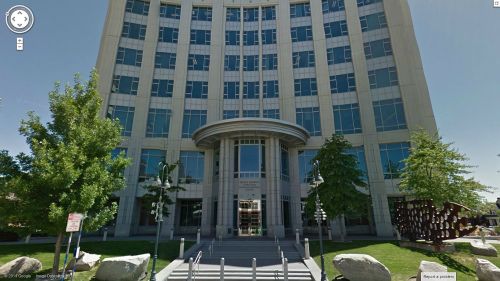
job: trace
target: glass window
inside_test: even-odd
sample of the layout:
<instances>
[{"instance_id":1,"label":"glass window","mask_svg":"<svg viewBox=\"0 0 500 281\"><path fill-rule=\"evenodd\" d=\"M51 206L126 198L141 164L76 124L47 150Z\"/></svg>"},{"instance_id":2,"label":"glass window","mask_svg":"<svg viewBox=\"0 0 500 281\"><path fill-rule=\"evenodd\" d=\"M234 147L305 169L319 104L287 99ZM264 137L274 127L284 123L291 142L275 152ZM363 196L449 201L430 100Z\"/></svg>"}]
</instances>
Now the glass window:
<instances>
[{"instance_id":1,"label":"glass window","mask_svg":"<svg viewBox=\"0 0 500 281\"><path fill-rule=\"evenodd\" d=\"M149 7L149 3L144 1L136 0L127 0L126 7L126 12L129 12L141 15L148 15Z\"/></svg>"},{"instance_id":2,"label":"glass window","mask_svg":"<svg viewBox=\"0 0 500 281\"><path fill-rule=\"evenodd\" d=\"M314 149L311 149L307 150L302 150L298 151L299 169L300 183L308 183L312 181L312 176L311 172L313 167L312 162L312 161L316 156L318 152L318 150Z\"/></svg>"},{"instance_id":3,"label":"glass window","mask_svg":"<svg viewBox=\"0 0 500 281\"><path fill-rule=\"evenodd\" d=\"M290 7L290 17L293 18L310 16L311 15L310 4L308 3L301 3L299 4L291 4Z\"/></svg>"},{"instance_id":4,"label":"glass window","mask_svg":"<svg viewBox=\"0 0 500 281\"><path fill-rule=\"evenodd\" d=\"M208 95L208 82L206 81L187 81L186 86L186 91L185 96L186 98L190 98L207 99Z\"/></svg>"},{"instance_id":5,"label":"glass window","mask_svg":"<svg viewBox=\"0 0 500 281\"><path fill-rule=\"evenodd\" d=\"M245 8L243 9L244 17L244 22L253 22L258 21L258 8Z\"/></svg>"},{"instance_id":6,"label":"glass window","mask_svg":"<svg viewBox=\"0 0 500 281\"><path fill-rule=\"evenodd\" d=\"M174 53L156 52L155 61L155 68L170 69L175 69L176 59L176 54Z\"/></svg>"},{"instance_id":7,"label":"glass window","mask_svg":"<svg viewBox=\"0 0 500 281\"><path fill-rule=\"evenodd\" d=\"M118 119L119 122L122 128L122 133L121 131L122 136L130 136L131 134L132 128L135 109L134 107L120 106L114 105L110 105L108 109L107 116L109 118L113 120Z\"/></svg>"},{"instance_id":8,"label":"glass window","mask_svg":"<svg viewBox=\"0 0 500 281\"><path fill-rule=\"evenodd\" d=\"M134 77L115 75L113 80L111 92L113 93L126 94L133 95L137 95L137 94L139 79L138 77Z\"/></svg>"},{"instance_id":9,"label":"glass window","mask_svg":"<svg viewBox=\"0 0 500 281\"><path fill-rule=\"evenodd\" d=\"M176 19L180 19L181 9L181 7L177 5L167 4L161 4L160 7L160 17Z\"/></svg>"},{"instance_id":10,"label":"glass window","mask_svg":"<svg viewBox=\"0 0 500 281\"><path fill-rule=\"evenodd\" d=\"M380 57L392 55L392 46L389 38L385 38L387 39L383 39L364 43L364 48L366 59L370 59Z\"/></svg>"},{"instance_id":11,"label":"glass window","mask_svg":"<svg viewBox=\"0 0 500 281\"><path fill-rule=\"evenodd\" d=\"M224 99L239 99L240 83L241 82L224 82Z\"/></svg>"},{"instance_id":12,"label":"glass window","mask_svg":"<svg viewBox=\"0 0 500 281\"><path fill-rule=\"evenodd\" d=\"M358 167L363 173L363 179L364 179L366 183L368 180L368 176L366 162L364 147L363 146L359 146L357 147L353 147L347 150L346 153L355 156L357 161Z\"/></svg>"},{"instance_id":13,"label":"glass window","mask_svg":"<svg viewBox=\"0 0 500 281\"><path fill-rule=\"evenodd\" d=\"M240 45L240 32L238 31L226 31L225 34L226 45Z\"/></svg>"},{"instance_id":14,"label":"glass window","mask_svg":"<svg viewBox=\"0 0 500 281\"><path fill-rule=\"evenodd\" d=\"M377 70L368 71L368 75L370 83L370 88L373 89L393 86L397 86L398 84L398 79L397 72L395 67L388 67L390 68L375 69Z\"/></svg>"},{"instance_id":15,"label":"glass window","mask_svg":"<svg viewBox=\"0 0 500 281\"><path fill-rule=\"evenodd\" d=\"M128 22L124 22L122 32L122 37L124 37L134 39L144 40L145 38L146 29L146 25L142 25Z\"/></svg>"},{"instance_id":16,"label":"glass window","mask_svg":"<svg viewBox=\"0 0 500 281\"><path fill-rule=\"evenodd\" d=\"M223 118L224 120L228 119L239 118L239 110L224 110L223 113Z\"/></svg>"},{"instance_id":17,"label":"glass window","mask_svg":"<svg viewBox=\"0 0 500 281\"><path fill-rule=\"evenodd\" d=\"M188 226L192 227L201 225L202 207L202 200L180 200L180 205L179 226Z\"/></svg>"},{"instance_id":18,"label":"glass window","mask_svg":"<svg viewBox=\"0 0 500 281\"><path fill-rule=\"evenodd\" d=\"M244 85L243 92L243 98L246 99L258 99L259 97L259 83L258 81L254 81L252 82L244 82L243 87Z\"/></svg>"},{"instance_id":19,"label":"glass window","mask_svg":"<svg viewBox=\"0 0 500 281\"><path fill-rule=\"evenodd\" d=\"M387 24L384 12L380 12L378 13L377 13L360 17L360 21L361 27L362 32L365 32L382 28L387 27Z\"/></svg>"},{"instance_id":20,"label":"glass window","mask_svg":"<svg viewBox=\"0 0 500 281\"><path fill-rule=\"evenodd\" d=\"M197 129L205 125L206 123L207 115L207 111L205 110L186 110L188 109L184 110L183 123L182 137L185 138L191 138L193 132Z\"/></svg>"},{"instance_id":21,"label":"glass window","mask_svg":"<svg viewBox=\"0 0 500 281\"><path fill-rule=\"evenodd\" d=\"M167 109L150 108L149 111L148 116L146 133L146 137L161 138L166 138L168 137L170 121L171 114L171 110Z\"/></svg>"},{"instance_id":22,"label":"glass window","mask_svg":"<svg viewBox=\"0 0 500 281\"><path fill-rule=\"evenodd\" d=\"M279 96L279 90L278 81L276 80L271 80L267 81L263 81L263 98L275 98Z\"/></svg>"},{"instance_id":23,"label":"glass window","mask_svg":"<svg viewBox=\"0 0 500 281\"><path fill-rule=\"evenodd\" d=\"M132 49L119 47L118 49L116 61L117 64L131 65L134 66L141 66L143 51L141 50Z\"/></svg>"},{"instance_id":24,"label":"glass window","mask_svg":"<svg viewBox=\"0 0 500 281\"><path fill-rule=\"evenodd\" d=\"M172 80L167 80L153 79L152 89L151 96L162 97L172 97L173 91L173 85L174 81Z\"/></svg>"},{"instance_id":25,"label":"glass window","mask_svg":"<svg viewBox=\"0 0 500 281\"><path fill-rule=\"evenodd\" d=\"M111 158L114 159L115 159L123 152L126 157L127 153L127 148L116 147L118 148L114 148L111 153Z\"/></svg>"},{"instance_id":26,"label":"glass window","mask_svg":"<svg viewBox=\"0 0 500 281\"><path fill-rule=\"evenodd\" d=\"M240 22L240 9L238 8L227 8L226 15L226 21L231 22Z\"/></svg>"},{"instance_id":27,"label":"glass window","mask_svg":"<svg viewBox=\"0 0 500 281\"><path fill-rule=\"evenodd\" d=\"M240 63L240 56L238 55L226 55L225 57L224 66L224 70L227 71L239 71Z\"/></svg>"},{"instance_id":28,"label":"glass window","mask_svg":"<svg viewBox=\"0 0 500 281\"><path fill-rule=\"evenodd\" d=\"M260 115L259 110L243 110L243 117L248 118L256 118L260 117Z\"/></svg>"},{"instance_id":29,"label":"glass window","mask_svg":"<svg viewBox=\"0 0 500 281\"><path fill-rule=\"evenodd\" d=\"M205 21L211 21L212 19L212 8L206 7L193 7L192 12L192 20Z\"/></svg>"},{"instance_id":30,"label":"glass window","mask_svg":"<svg viewBox=\"0 0 500 281\"><path fill-rule=\"evenodd\" d=\"M293 52L292 56L293 62L293 68L315 67L315 60L314 51L303 51L301 52Z\"/></svg>"},{"instance_id":31,"label":"glass window","mask_svg":"<svg viewBox=\"0 0 500 281\"><path fill-rule=\"evenodd\" d=\"M407 129L403 104L401 98L393 99L375 101L373 103L376 126L377 131L387 131L403 129Z\"/></svg>"},{"instance_id":32,"label":"glass window","mask_svg":"<svg viewBox=\"0 0 500 281\"><path fill-rule=\"evenodd\" d=\"M179 176L179 183L184 184L199 184L203 182L204 170L204 152L192 151L180 151Z\"/></svg>"},{"instance_id":33,"label":"glass window","mask_svg":"<svg viewBox=\"0 0 500 281\"><path fill-rule=\"evenodd\" d=\"M280 114L279 109L265 109L263 112L263 117L265 118L276 119L280 119Z\"/></svg>"},{"instance_id":34,"label":"glass window","mask_svg":"<svg viewBox=\"0 0 500 281\"><path fill-rule=\"evenodd\" d=\"M382 2L382 0L357 0L357 3L358 7L359 7L371 4L376 3Z\"/></svg>"},{"instance_id":35,"label":"glass window","mask_svg":"<svg viewBox=\"0 0 500 281\"><path fill-rule=\"evenodd\" d=\"M360 109L358 103L354 103L355 104L334 105L333 109L335 128L335 134L353 134L362 132L360 114Z\"/></svg>"},{"instance_id":36,"label":"glass window","mask_svg":"<svg viewBox=\"0 0 500 281\"><path fill-rule=\"evenodd\" d=\"M209 69L210 60L210 56L208 55L189 54L188 59L188 70L197 70L208 71Z\"/></svg>"},{"instance_id":37,"label":"glass window","mask_svg":"<svg viewBox=\"0 0 500 281\"><path fill-rule=\"evenodd\" d=\"M254 30L252 31L244 31L243 34L243 41L245 46L258 45L258 30Z\"/></svg>"},{"instance_id":38,"label":"glass window","mask_svg":"<svg viewBox=\"0 0 500 281\"><path fill-rule=\"evenodd\" d=\"M322 10L324 14L332 12L342 11L345 10L344 0L322 0Z\"/></svg>"},{"instance_id":39,"label":"glass window","mask_svg":"<svg viewBox=\"0 0 500 281\"><path fill-rule=\"evenodd\" d=\"M342 93L356 91L356 89L354 73L348 73L350 74L345 74L330 76L330 81L331 93L333 94L338 93Z\"/></svg>"},{"instance_id":40,"label":"glass window","mask_svg":"<svg viewBox=\"0 0 500 281\"><path fill-rule=\"evenodd\" d=\"M278 66L278 61L277 54L266 54L262 55L262 69L265 70L277 70Z\"/></svg>"},{"instance_id":41,"label":"glass window","mask_svg":"<svg viewBox=\"0 0 500 281\"><path fill-rule=\"evenodd\" d=\"M331 48L327 49L327 56L328 64L330 65L343 63L350 62L352 61L352 57L351 50L350 46L341 46L343 47L339 47Z\"/></svg>"},{"instance_id":42,"label":"glass window","mask_svg":"<svg viewBox=\"0 0 500 281\"><path fill-rule=\"evenodd\" d=\"M298 27L293 27L291 28L291 32L292 42L298 42L307 41L311 41L313 38L312 31L312 27L310 26L302 26Z\"/></svg>"},{"instance_id":43,"label":"glass window","mask_svg":"<svg viewBox=\"0 0 500 281\"><path fill-rule=\"evenodd\" d=\"M289 158L288 147L282 144L280 144L280 158L281 162L280 169L280 179L284 181L289 181Z\"/></svg>"},{"instance_id":44,"label":"glass window","mask_svg":"<svg viewBox=\"0 0 500 281\"><path fill-rule=\"evenodd\" d=\"M177 43L178 41L178 36L179 32L178 28L173 28L160 26L159 31L159 36L158 41L160 42L173 43Z\"/></svg>"},{"instance_id":45,"label":"glass window","mask_svg":"<svg viewBox=\"0 0 500 281\"><path fill-rule=\"evenodd\" d=\"M312 96L317 95L317 85L316 78L305 78L303 79L295 79L294 82L294 88L295 96Z\"/></svg>"},{"instance_id":46,"label":"glass window","mask_svg":"<svg viewBox=\"0 0 500 281\"><path fill-rule=\"evenodd\" d=\"M277 43L276 30L277 29L265 29L263 30L262 31L262 43L263 45L270 44L275 44Z\"/></svg>"},{"instance_id":47,"label":"glass window","mask_svg":"<svg viewBox=\"0 0 500 281\"><path fill-rule=\"evenodd\" d=\"M341 21L330 22L324 24L325 36L327 38L339 37L340 36L348 35L348 31L347 24L345 20L341 20Z\"/></svg>"},{"instance_id":48,"label":"glass window","mask_svg":"<svg viewBox=\"0 0 500 281\"><path fill-rule=\"evenodd\" d=\"M166 162L166 156L167 150L147 149L142 149L141 154L140 166L139 170L139 182L143 182L143 181L156 178L158 176L159 168L159 162Z\"/></svg>"},{"instance_id":49,"label":"glass window","mask_svg":"<svg viewBox=\"0 0 500 281\"><path fill-rule=\"evenodd\" d=\"M243 70L246 71L258 71L259 65L259 56L257 55L252 55L248 56L244 56Z\"/></svg>"},{"instance_id":50,"label":"glass window","mask_svg":"<svg viewBox=\"0 0 500 281\"><path fill-rule=\"evenodd\" d=\"M276 18L276 10L275 6L270 6L268 7L263 7L262 10L262 21L271 20L275 20Z\"/></svg>"},{"instance_id":51,"label":"glass window","mask_svg":"<svg viewBox=\"0 0 500 281\"><path fill-rule=\"evenodd\" d=\"M242 178L254 178L265 177L265 146L264 141L258 140L242 140L238 141L235 141L235 156L234 160L235 178L239 177Z\"/></svg>"},{"instance_id":52,"label":"glass window","mask_svg":"<svg viewBox=\"0 0 500 281\"><path fill-rule=\"evenodd\" d=\"M321 131L320 116L319 107L311 107L307 108L296 108L296 118L297 124L303 127L308 131L311 136L321 136Z\"/></svg>"},{"instance_id":53,"label":"glass window","mask_svg":"<svg viewBox=\"0 0 500 281\"><path fill-rule=\"evenodd\" d=\"M405 165L406 164L402 161L409 156L409 152L410 144L406 142L401 143L379 144L382 165L384 172L384 178L389 179L400 178L401 172Z\"/></svg>"},{"instance_id":54,"label":"glass window","mask_svg":"<svg viewBox=\"0 0 500 281\"><path fill-rule=\"evenodd\" d=\"M204 45L210 45L211 33L211 31L209 30L191 30L190 35L190 42L191 44Z\"/></svg>"}]
</instances>

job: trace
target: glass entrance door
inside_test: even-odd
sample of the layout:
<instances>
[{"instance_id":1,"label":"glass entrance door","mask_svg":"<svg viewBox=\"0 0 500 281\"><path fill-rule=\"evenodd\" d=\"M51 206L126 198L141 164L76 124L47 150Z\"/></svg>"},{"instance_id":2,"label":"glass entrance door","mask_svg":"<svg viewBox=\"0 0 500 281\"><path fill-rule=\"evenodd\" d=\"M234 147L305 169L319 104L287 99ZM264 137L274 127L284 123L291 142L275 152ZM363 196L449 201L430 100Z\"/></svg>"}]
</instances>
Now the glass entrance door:
<instances>
[{"instance_id":1,"label":"glass entrance door","mask_svg":"<svg viewBox=\"0 0 500 281\"><path fill-rule=\"evenodd\" d=\"M262 236L261 221L261 215L260 200L240 200L239 203L238 216L239 232L239 236Z\"/></svg>"}]
</instances>

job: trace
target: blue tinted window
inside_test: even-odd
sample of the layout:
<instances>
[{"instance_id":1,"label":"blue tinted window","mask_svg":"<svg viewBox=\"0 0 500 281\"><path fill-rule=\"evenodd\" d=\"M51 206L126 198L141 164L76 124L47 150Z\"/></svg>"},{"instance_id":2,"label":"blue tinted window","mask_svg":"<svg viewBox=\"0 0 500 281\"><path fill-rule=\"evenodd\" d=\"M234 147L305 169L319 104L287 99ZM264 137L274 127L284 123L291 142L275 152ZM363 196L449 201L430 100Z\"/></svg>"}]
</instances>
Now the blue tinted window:
<instances>
[{"instance_id":1,"label":"blue tinted window","mask_svg":"<svg viewBox=\"0 0 500 281\"><path fill-rule=\"evenodd\" d=\"M140 166L139 177L140 182L147 180L156 178L158 176L159 168L159 162L166 162L166 150L148 149L142 149L141 154Z\"/></svg>"},{"instance_id":2,"label":"blue tinted window","mask_svg":"<svg viewBox=\"0 0 500 281\"><path fill-rule=\"evenodd\" d=\"M401 98L393 99L375 101L373 102L374 112L377 131L387 131L403 129L407 129L403 104Z\"/></svg>"},{"instance_id":3,"label":"blue tinted window","mask_svg":"<svg viewBox=\"0 0 500 281\"><path fill-rule=\"evenodd\" d=\"M257 81L255 82L244 82L243 87L243 98L246 99L258 99L259 97L259 82Z\"/></svg>"},{"instance_id":4,"label":"blue tinted window","mask_svg":"<svg viewBox=\"0 0 500 281\"><path fill-rule=\"evenodd\" d=\"M172 97L173 91L173 87L174 81L172 80L167 80L153 79L152 89L151 94L151 96L162 97Z\"/></svg>"},{"instance_id":5,"label":"blue tinted window","mask_svg":"<svg viewBox=\"0 0 500 281\"><path fill-rule=\"evenodd\" d=\"M197 70L208 71L209 69L210 60L210 56L208 55L189 54L188 59L188 70Z\"/></svg>"},{"instance_id":6,"label":"blue tinted window","mask_svg":"<svg viewBox=\"0 0 500 281\"><path fill-rule=\"evenodd\" d=\"M301 52L293 52L292 56L293 62L293 68L315 67L315 58L314 51L303 51Z\"/></svg>"},{"instance_id":7,"label":"blue tinted window","mask_svg":"<svg viewBox=\"0 0 500 281\"><path fill-rule=\"evenodd\" d=\"M111 158L114 159L115 159L123 152L126 157L127 153L127 148L121 148L117 147L119 148L114 148L111 153Z\"/></svg>"},{"instance_id":8,"label":"blue tinted window","mask_svg":"<svg viewBox=\"0 0 500 281\"><path fill-rule=\"evenodd\" d=\"M258 31L256 30L252 31L244 31L243 34L243 41L245 46L256 45L258 45Z\"/></svg>"},{"instance_id":9,"label":"blue tinted window","mask_svg":"<svg viewBox=\"0 0 500 281\"><path fill-rule=\"evenodd\" d=\"M240 61L240 56L238 55L227 55L225 56L224 69L226 71L239 71Z\"/></svg>"},{"instance_id":10,"label":"blue tinted window","mask_svg":"<svg viewBox=\"0 0 500 281\"><path fill-rule=\"evenodd\" d=\"M276 10L275 6L270 6L268 7L263 7L262 10L262 21L271 20L275 20L276 18Z\"/></svg>"},{"instance_id":11,"label":"blue tinted window","mask_svg":"<svg viewBox=\"0 0 500 281\"><path fill-rule=\"evenodd\" d=\"M238 31L226 31L225 35L226 41L226 45L240 45L240 32Z\"/></svg>"},{"instance_id":12,"label":"blue tinted window","mask_svg":"<svg viewBox=\"0 0 500 281\"><path fill-rule=\"evenodd\" d=\"M207 21L211 21L212 19L212 9L207 7L193 7L192 14L192 20Z\"/></svg>"},{"instance_id":13,"label":"blue tinted window","mask_svg":"<svg viewBox=\"0 0 500 281\"><path fill-rule=\"evenodd\" d=\"M224 110L223 113L223 118L224 120L228 119L239 118L239 110Z\"/></svg>"},{"instance_id":14,"label":"blue tinted window","mask_svg":"<svg viewBox=\"0 0 500 281\"><path fill-rule=\"evenodd\" d=\"M158 41L160 42L173 43L177 43L178 41L178 32L179 32L177 28L163 27L161 26L159 29L159 36Z\"/></svg>"},{"instance_id":15,"label":"blue tinted window","mask_svg":"<svg viewBox=\"0 0 500 281\"><path fill-rule=\"evenodd\" d=\"M387 39L383 39L364 43L364 48L366 59L370 59L380 57L392 55L392 46L390 40L391 39L385 38Z\"/></svg>"},{"instance_id":16,"label":"blue tinted window","mask_svg":"<svg viewBox=\"0 0 500 281\"><path fill-rule=\"evenodd\" d=\"M301 3L299 4L291 4L290 7L290 17L293 18L309 16L311 15L310 4L308 3Z\"/></svg>"},{"instance_id":17,"label":"blue tinted window","mask_svg":"<svg viewBox=\"0 0 500 281\"><path fill-rule=\"evenodd\" d=\"M259 65L259 56L257 55L252 55L248 56L244 56L243 70L246 71L258 71Z\"/></svg>"},{"instance_id":18,"label":"blue tinted window","mask_svg":"<svg viewBox=\"0 0 500 281\"><path fill-rule=\"evenodd\" d=\"M177 5L167 4L161 4L160 7L160 17L170 18L175 19L180 19L181 7Z\"/></svg>"},{"instance_id":19,"label":"blue tinted window","mask_svg":"<svg viewBox=\"0 0 500 281\"><path fill-rule=\"evenodd\" d=\"M122 128L122 133L121 131L122 136L130 136L131 134L132 128L135 109L134 107L120 106L111 105L108 109L107 116L109 118L113 120L118 119L119 122Z\"/></svg>"},{"instance_id":20,"label":"blue tinted window","mask_svg":"<svg viewBox=\"0 0 500 281\"><path fill-rule=\"evenodd\" d=\"M183 122L182 135L183 138L191 138L193 132L197 129L205 125L206 123L207 115L207 111L205 110L186 110L188 109L184 110Z\"/></svg>"},{"instance_id":21,"label":"blue tinted window","mask_svg":"<svg viewBox=\"0 0 500 281\"><path fill-rule=\"evenodd\" d=\"M124 22L122 32L122 36L127 38L143 40L145 39L146 29L146 25L142 25L128 22Z\"/></svg>"},{"instance_id":22,"label":"blue tinted window","mask_svg":"<svg viewBox=\"0 0 500 281\"><path fill-rule=\"evenodd\" d=\"M275 98L279 96L279 90L278 81L276 80L271 80L267 81L263 81L263 98Z\"/></svg>"},{"instance_id":23,"label":"blue tinted window","mask_svg":"<svg viewBox=\"0 0 500 281\"><path fill-rule=\"evenodd\" d=\"M298 151L299 167L300 184L301 183L308 183L312 181L312 176L311 172L313 167L312 163L313 159L317 156L318 150L312 149L308 149L310 150L304 150Z\"/></svg>"},{"instance_id":24,"label":"blue tinted window","mask_svg":"<svg viewBox=\"0 0 500 281\"><path fill-rule=\"evenodd\" d=\"M312 96L317 95L317 85L316 78L304 78L302 79L295 79L294 82L294 90L295 96Z\"/></svg>"},{"instance_id":25,"label":"blue tinted window","mask_svg":"<svg viewBox=\"0 0 500 281\"><path fill-rule=\"evenodd\" d=\"M150 108L148 114L147 126L146 133L146 137L160 138L164 138L168 137L170 121L171 111L167 109Z\"/></svg>"},{"instance_id":26,"label":"blue tinted window","mask_svg":"<svg viewBox=\"0 0 500 281\"><path fill-rule=\"evenodd\" d=\"M126 12L129 12L142 15L148 15L149 7L149 3L144 1L136 0L127 0L126 7Z\"/></svg>"},{"instance_id":27,"label":"blue tinted window","mask_svg":"<svg viewBox=\"0 0 500 281\"><path fill-rule=\"evenodd\" d=\"M227 8L226 17L226 21L231 22L239 22L240 20L240 9L238 8Z\"/></svg>"},{"instance_id":28,"label":"blue tinted window","mask_svg":"<svg viewBox=\"0 0 500 281\"><path fill-rule=\"evenodd\" d=\"M359 7L371 4L376 3L382 2L382 0L357 0L357 3L358 7Z\"/></svg>"},{"instance_id":29,"label":"blue tinted window","mask_svg":"<svg viewBox=\"0 0 500 281\"><path fill-rule=\"evenodd\" d=\"M111 92L114 93L137 95L137 94L139 79L138 77L134 77L115 75L113 81Z\"/></svg>"},{"instance_id":30,"label":"blue tinted window","mask_svg":"<svg viewBox=\"0 0 500 281\"><path fill-rule=\"evenodd\" d=\"M350 74L345 74L330 76L330 81L331 93L333 94L338 93L342 93L356 91L356 89L354 73L348 73Z\"/></svg>"},{"instance_id":31,"label":"blue tinted window","mask_svg":"<svg viewBox=\"0 0 500 281\"><path fill-rule=\"evenodd\" d=\"M410 145L406 142L401 143L379 144L382 165L384 172L384 178L387 179L400 178L401 172L405 165L403 161L405 159L409 156L409 151Z\"/></svg>"},{"instance_id":32,"label":"blue tinted window","mask_svg":"<svg viewBox=\"0 0 500 281\"><path fill-rule=\"evenodd\" d=\"M190 42L191 44L204 45L210 45L211 35L211 31L209 30L191 30L190 37Z\"/></svg>"},{"instance_id":33,"label":"blue tinted window","mask_svg":"<svg viewBox=\"0 0 500 281\"><path fill-rule=\"evenodd\" d=\"M365 155L364 148L363 146L360 146L356 147L351 147L353 148L347 150L346 153L352 155L356 158L358 166L358 169L362 171L363 173L363 178L367 183L368 177L366 159Z\"/></svg>"},{"instance_id":34,"label":"blue tinted window","mask_svg":"<svg viewBox=\"0 0 500 281\"><path fill-rule=\"evenodd\" d=\"M243 110L243 117L246 118L255 118L259 117L260 113L259 115L259 110Z\"/></svg>"},{"instance_id":35,"label":"blue tinted window","mask_svg":"<svg viewBox=\"0 0 500 281\"><path fill-rule=\"evenodd\" d=\"M297 124L303 127L308 131L311 136L321 136L321 129L320 116L319 107L311 107L307 108L296 108L296 120Z\"/></svg>"},{"instance_id":36,"label":"blue tinted window","mask_svg":"<svg viewBox=\"0 0 500 281\"><path fill-rule=\"evenodd\" d=\"M326 23L324 24L325 36L327 38L339 37L340 36L348 35L348 31L347 24L345 20L341 20L343 21L338 21Z\"/></svg>"},{"instance_id":37,"label":"blue tinted window","mask_svg":"<svg viewBox=\"0 0 500 281\"><path fill-rule=\"evenodd\" d=\"M324 14L327 13L341 11L345 10L344 0L322 0L322 10Z\"/></svg>"},{"instance_id":38,"label":"blue tinted window","mask_svg":"<svg viewBox=\"0 0 500 281\"><path fill-rule=\"evenodd\" d=\"M176 59L176 55L177 54L173 53L156 52L155 61L155 68L171 69L175 69Z\"/></svg>"},{"instance_id":39,"label":"blue tinted window","mask_svg":"<svg viewBox=\"0 0 500 281\"><path fill-rule=\"evenodd\" d=\"M379 12L381 13L377 13L360 17L360 21L361 27L362 32L365 32L373 30L382 28L387 27L387 24L384 12Z\"/></svg>"},{"instance_id":40,"label":"blue tinted window","mask_svg":"<svg viewBox=\"0 0 500 281\"><path fill-rule=\"evenodd\" d=\"M395 67L390 67L388 68L378 69L376 70L368 71L368 75L370 83L370 88L373 89L386 87L393 86L397 86L398 84L398 79L397 72Z\"/></svg>"},{"instance_id":41,"label":"blue tinted window","mask_svg":"<svg viewBox=\"0 0 500 281\"><path fill-rule=\"evenodd\" d=\"M246 8L243 10L244 16L244 21L247 22L251 22L258 21L258 8Z\"/></svg>"},{"instance_id":42,"label":"blue tinted window","mask_svg":"<svg viewBox=\"0 0 500 281\"><path fill-rule=\"evenodd\" d=\"M204 172L204 152L192 151L180 151L179 176L179 183L184 184L199 184L203 182Z\"/></svg>"},{"instance_id":43,"label":"blue tinted window","mask_svg":"<svg viewBox=\"0 0 500 281\"><path fill-rule=\"evenodd\" d=\"M356 103L354 104L334 105L333 108L335 128L335 134L353 134L362 132L360 115L360 111L359 104Z\"/></svg>"},{"instance_id":44,"label":"blue tinted window","mask_svg":"<svg viewBox=\"0 0 500 281\"><path fill-rule=\"evenodd\" d=\"M208 95L208 82L204 81L187 81L186 86L186 91L185 96L186 98L190 98L207 99Z\"/></svg>"},{"instance_id":45,"label":"blue tinted window","mask_svg":"<svg viewBox=\"0 0 500 281\"><path fill-rule=\"evenodd\" d=\"M118 49L116 63L118 64L122 64L136 66L141 66L143 51L141 50L132 49L119 47Z\"/></svg>"},{"instance_id":46,"label":"blue tinted window","mask_svg":"<svg viewBox=\"0 0 500 281\"><path fill-rule=\"evenodd\" d=\"M224 99L239 99L240 84L239 80L238 82L224 82Z\"/></svg>"},{"instance_id":47,"label":"blue tinted window","mask_svg":"<svg viewBox=\"0 0 500 281\"><path fill-rule=\"evenodd\" d=\"M276 70L278 67L278 63L277 54L264 54L262 57L262 69L265 70Z\"/></svg>"},{"instance_id":48,"label":"blue tinted window","mask_svg":"<svg viewBox=\"0 0 500 281\"><path fill-rule=\"evenodd\" d=\"M276 29L265 29L263 30L262 31L262 44L276 44L277 40L276 33Z\"/></svg>"},{"instance_id":49,"label":"blue tinted window","mask_svg":"<svg viewBox=\"0 0 500 281\"><path fill-rule=\"evenodd\" d=\"M309 41L313 39L312 31L312 27L310 26L302 26L300 27L292 27L291 30L291 34L292 42L296 42Z\"/></svg>"},{"instance_id":50,"label":"blue tinted window","mask_svg":"<svg viewBox=\"0 0 500 281\"><path fill-rule=\"evenodd\" d=\"M280 119L280 114L279 109L265 109L263 112L263 117L266 118L276 119Z\"/></svg>"},{"instance_id":51,"label":"blue tinted window","mask_svg":"<svg viewBox=\"0 0 500 281\"><path fill-rule=\"evenodd\" d=\"M352 61L351 49L350 46L341 46L343 47L339 47L331 48L327 49L327 55L328 63L329 65L350 62Z\"/></svg>"}]
</instances>

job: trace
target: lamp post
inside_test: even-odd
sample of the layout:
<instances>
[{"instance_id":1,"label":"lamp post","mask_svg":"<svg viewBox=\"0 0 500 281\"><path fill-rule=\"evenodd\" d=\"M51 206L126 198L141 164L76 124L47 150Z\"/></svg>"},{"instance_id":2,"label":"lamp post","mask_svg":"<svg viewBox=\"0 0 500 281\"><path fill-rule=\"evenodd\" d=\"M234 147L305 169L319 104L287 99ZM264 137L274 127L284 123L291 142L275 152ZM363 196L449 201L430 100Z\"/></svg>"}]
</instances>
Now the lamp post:
<instances>
[{"instance_id":1,"label":"lamp post","mask_svg":"<svg viewBox=\"0 0 500 281\"><path fill-rule=\"evenodd\" d=\"M153 209L150 213L155 215L155 221L157 222L156 237L155 247L153 261L151 276L150 281L156 281L156 273L155 269L156 265L158 249L160 233L161 225L163 221L163 202L162 197L164 189L170 189L170 185L168 181L168 175L164 176L168 170L168 164L160 161L159 166L159 174L156 179L156 183L160 188L158 202L152 204Z\"/></svg>"},{"instance_id":2,"label":"lamp post","mask_svg":"<svg viewBox=\"0 0 500 281\"><path fill-rule=\"evenodd\" d=\"M324 181L320 173L319 168L319 161L317 160L313 162L313 178L311 184L311 188L315 188L316 194L316 198L315 203L316 207L315 216L318 226L319 234L320 247L321 267L321 281L325 281L327 280L325 271L324 258L323 244L322 235L322 229L321 225L324 220L326 220L326 213L322 210L321 205L321 201L320 201L318 188Z\"/></svg>"}]
</instances>

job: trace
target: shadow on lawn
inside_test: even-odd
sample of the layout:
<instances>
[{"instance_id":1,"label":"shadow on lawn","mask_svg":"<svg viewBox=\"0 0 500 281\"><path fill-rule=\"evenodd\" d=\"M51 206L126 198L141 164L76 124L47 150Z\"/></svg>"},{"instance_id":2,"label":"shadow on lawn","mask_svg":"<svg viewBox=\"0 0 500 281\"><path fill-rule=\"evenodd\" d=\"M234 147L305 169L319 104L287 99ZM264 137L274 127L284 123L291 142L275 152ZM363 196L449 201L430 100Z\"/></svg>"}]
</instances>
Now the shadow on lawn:
<instances>
[{"instance_id":1,"label":"shadow on lawn","mask_svg":"<svg viewBox=\"0 0 500 281\"><path fill-rule=\"evenodd\" d=\"M440 253L423 250L421 249L409 248L407 249L413 252L417 252L427 256L439 259L441 263L449 268L456 270L465 274L476 274L475 270L473 270L467 267L458 261L456 260L448 254L444 253ZM464 252L465 249L460 247L457 251L458 252Z\"/></svg>"}]
</instances>

